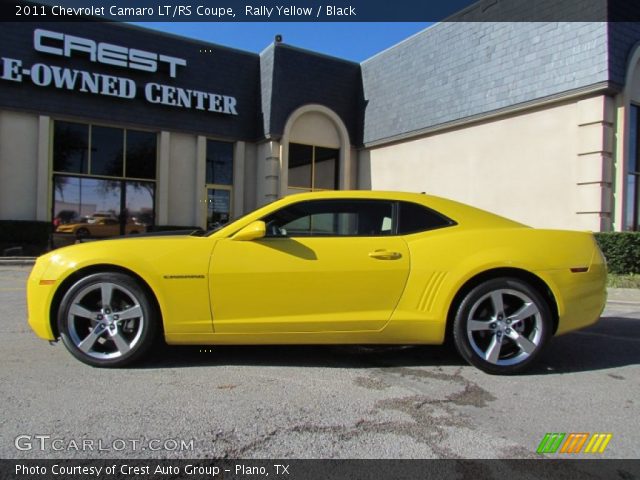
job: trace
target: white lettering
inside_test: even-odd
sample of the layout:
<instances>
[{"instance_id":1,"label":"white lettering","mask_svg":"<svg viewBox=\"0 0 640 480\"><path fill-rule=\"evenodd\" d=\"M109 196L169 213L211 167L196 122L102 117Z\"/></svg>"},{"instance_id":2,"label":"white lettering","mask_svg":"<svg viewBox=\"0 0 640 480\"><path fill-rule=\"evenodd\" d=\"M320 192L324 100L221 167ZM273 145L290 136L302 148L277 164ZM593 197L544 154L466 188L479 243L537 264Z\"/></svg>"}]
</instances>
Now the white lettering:
<instances>
[{"instance_id":1,"label":"white lettering","mask_svg":"<svg viewBox=\"0 0 640 480\"><path fill-rule=\"evenodd\" d=\"M177 92L178 94L177 103L178 101L177 105L184 108L191 108L192 91L179 88Z\"/></svg>"},{"instance_id":2,"label":"white lettering","mask_svg":"<svg viewBox=\"0 0 640 480\"><path fill-rule=\"evenodd\" d=\"M123 67L127 67L128 53L127 48L105 43L100 43L98 46L98 53L97 58L98 62L105 64Z\"/></svg>"},{"instance_id":3,"label":"white lettering","mask_svg":"<svg viewBox=\"0 0 640 480\"><path fill-rule=\"evenodd\" d=\"M222 112L222 96L218 94L210 94L208 95L209 99L209 110L212 111L218 112Z\"/></svg>"},{"instance_id":4,"label":"white lettering","mask_svg":"<svg viewBox=\"0 0 640 480\"><path fill-rule=\"evenodd\" d=\"M23 451L27 451L32 449L31 437L28 435L18 435L14 441L14 445L17 450ZM18 465L16 465L16 474L18 469Z\"/></svg>"},{"instance_id":5,"label":"white lettering","mask_svg":"<svg viewBox=\"0 0 640 480\"><path fill-rule=\"evenodd\" d=\"M236 104L236 98L223 95L176 87L154 83L148 83L145 87L145 97L148 102L183 108L192 108L228 114L237 115Z\"/></svg>"},{"instance_id":6,"label":"white lettering","mask_svg":"<svg viewBox=\"0 0 640 480\"><path fill-rule=\"evenodd\" d=\"M20 82L22 81L22 75L21 70L22 62L19 60L7 58L2 57L2 74L0 77L0 79L13 81Z\"/></svg>"},{"instance_id":7,"label":"white lettering","mask_svg":"<svg viewBox=\"0 0 640 480\"><path fill-rule=\"evenodd\" d=\"M79 71L74 70L72 71L68 69L63 69L60 67L54 66L50 66L53 74L54 85L58 88L65 88L68 90L74 90L78 72Z\"/></svg>"},{"instance_id":8,"label":"white lettering","mask_svg":"<svg viewBox=\"0 0 640 480\"><path fill-rule=\"evenodd\" d=\"M162 99L161 103L165 105L176 105L175 98L175 87L172 87L164 85L162 87Z\"/></svg>"},{"instance_id":9,"label":"white lettering","mask_svg":"<svg viewBox=\"0 0 640 480\"><path fill-rule=\"evenodd\" d=\"M57 40L61 40L64 38L64 34L50 31L42 29L36 29L34 32L34 47L36 51L62 56L63 52L62 48L56 48L51 46L43 45L43 39L45 38Z\"/></svg>"},{"instance_id":10,"label":"white lettering","mask_svg":"<svg viewBox=\"0 0 640 480\"><path fill-rule=\"evenodd\" d=\"M174 79L176 76L177 66L186 66L186 60L179 58L174 57L165 55L159 55L159 61L168 63L170 68L170 76Z\"/></svg>"},{"instance_id":11,"label":"white lettering","mask_svg":"<svg viewBox=\"0 0 640 480\"><path fill-rule=\"evenodd\" d=\"M65 35L64 52L64 56L71 57L73 51L88 53L89 57L92 62L96 62L96 43L92 40L74 36L70 35Z\"/></svg>"},{"instance_id":12,"label":"white lettering","mask_svg":"<svg viewBox=\"0 0 640 480\"><path fill-rule=\"evenodd\" d=\"M34 49L40 52L60 56L71 57L75 54L88 54L88 59L92 62L150 72L157 72L159 63L167 64L170 77L176 78L178 67L186 67L188 63L185 59L163 54L159 54L138 49L125 47L103 42L97 42L81 37L37 28L34 32Z\"/></svg>"},{"instance_id":13,"label":"white lettering","mask_svg":"<svg viewBox=\"0 0 640 480\"><path fill-rule=\"evenodd\" d=\"M157 63L156 58L158 57L154 53L136 49L129 49L129 68L135 69L143 71L154 72L157 70ZM186 66L186 60L185 63Z\"/></svg>"},{"instance_id":14,"label":"white lettering","mask_svg":"<svg viewBox=\"0 0 640 480\"><path fill-rule=\"evenodd\" d=\"M93 74L85 71L81 71L82 82L81 83L80 91L85 93L90 92L88 93L98 94L99 90L98 86L99 82L100 75L95 73Z\"/></svg>"},{"instance_id":15,"label":"white lettering","mask_svg":"<svg viewBox=\"0 0 640 480\"><path fill-rule=\"evenodd\" d=\"M197 91L193 92L196 97L196 109L200 110L204 110L205 109L204 104L204 100L206 96L206 93Z\"/></svg>"},{"instance_id":16,"label":"white lettering","mask_svg":"<svg viewBox=\"0 0 640 480\"><path fill-rule=\"evenodd\" d=\"M153 83L148 83L145 87L145 97L148 102L153 103L160 103L159 94L158 90L160 89L160 85Z\"/></svg>"},{"instance_id":17,"label":"white lettering","mask_svg":"<svg viewBox=\"0 0 640 480\"><path fill-rule=\"evenodd\" d=\"M34 64L31 69L31 79L34 84L38 86L47 86L51 84L52 78L51 70L49 66L42 64Z\"/></svg>"},{"instance_id":18,"label":"white lettering","mask_svg":"<svg viewBox=\"0 0 640 480\"><path fill-rule=\"evenodd\" d=\"M239 115L236 109L236 98L234 97L228 96L224 96L224 113L235 115Z\"/></svg>"}]
</instances>

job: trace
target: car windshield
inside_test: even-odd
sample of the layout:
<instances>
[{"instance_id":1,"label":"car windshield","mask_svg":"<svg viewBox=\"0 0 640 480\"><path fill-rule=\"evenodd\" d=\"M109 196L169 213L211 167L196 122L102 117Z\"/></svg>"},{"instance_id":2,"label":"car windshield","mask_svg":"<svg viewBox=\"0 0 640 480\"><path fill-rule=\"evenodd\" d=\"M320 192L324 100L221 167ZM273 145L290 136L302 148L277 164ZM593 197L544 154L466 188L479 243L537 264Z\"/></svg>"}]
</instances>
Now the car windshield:
<instances>
[{"instance_id":1,"label":"car windshield","mask_svg":"<svg viewBox=\"0 0 640 480\"><path fill-rule=\"evenodd\" d=\"M197 230L190 235L195 236L209 236L213 234L232 223L237 221L247 216L248 213L235 219L232 219L225 223L217 225L213 228L206 230Z\"/></svg>"}]
</instances>

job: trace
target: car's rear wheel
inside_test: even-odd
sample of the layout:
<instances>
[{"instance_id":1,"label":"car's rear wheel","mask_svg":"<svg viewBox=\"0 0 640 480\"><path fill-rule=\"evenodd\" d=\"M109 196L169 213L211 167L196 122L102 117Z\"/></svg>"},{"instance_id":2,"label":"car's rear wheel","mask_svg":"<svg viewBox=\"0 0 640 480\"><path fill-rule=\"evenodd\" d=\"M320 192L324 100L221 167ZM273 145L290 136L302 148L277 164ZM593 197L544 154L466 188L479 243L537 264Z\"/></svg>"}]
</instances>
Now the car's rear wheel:
<instances>
[{"instance_id":1,"label":"car's rear wheel","mask_svg":"<svg viewBox=\"0 0 640 480\"><path fill-rule=\"evenodd\" d=\"M133 278L122 273L110 272L89 275L76 282L64 296L58 311L58 326L61 337L67 349L82 362L96 367L119 367L129 365L142 357L149 349L154 342L158 329L158 320L155 308L144 288Z\"/></svg>"},{"instance_id":2,"label":"car's rear wheel","mask_svg":"<svg viewBox=\"0 0 640 480\"><path fill-rule=\"evenodd\" d=\"M456 347L463 358L473 365L488 373L495 374L511 374L520 372L529 367L536 359L551 335L552 325L552 316L549 306L543 297L527 283L515 278L497 278L482 283L469 291L464 297L457 310L453 326L453 336Z\"/></svg>"}]
</instances>

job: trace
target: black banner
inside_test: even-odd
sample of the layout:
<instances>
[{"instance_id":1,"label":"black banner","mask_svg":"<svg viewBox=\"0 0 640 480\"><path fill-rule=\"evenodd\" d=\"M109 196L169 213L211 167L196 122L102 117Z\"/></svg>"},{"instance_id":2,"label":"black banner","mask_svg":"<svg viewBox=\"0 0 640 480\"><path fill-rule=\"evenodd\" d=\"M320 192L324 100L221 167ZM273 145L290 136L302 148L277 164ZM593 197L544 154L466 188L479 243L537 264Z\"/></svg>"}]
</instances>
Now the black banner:
<instances>
[{"instance_id":1,"label":"black banner","mask_svg":"<svg viewBox=\"0 0 640 480\"><path fill-rule=\"evenodd\" d=\"M551 459L529 460L259 460L149 460L131 459L77 460L66 459L62 460L0 460L0 479L28 480L41 479L87 480L91 479L136 480L190 479L195 480L258 480L316 480L353 479L459 480L511 479L525 480L552 479L556 480L583 479L618 479L631 480L640 479L640 460L561 460Z\"/></svg>"},{"instance_id":2,"label":"black banner","mask_svg":"<svg viewBox=\"0 0 640 480\"><path fill-rule=\"evenodd\" d=\"M43 0L31 2L5 0L0 5L0 21L80 21L90 17L113 21L144 22L192 21L203 22L397 22L416 21L420 22L457 21L640 21L640 2L633 0L464 0L433 1L395 0L191 0L178 1L172 0Z\"/></svg>"}]
</instances>

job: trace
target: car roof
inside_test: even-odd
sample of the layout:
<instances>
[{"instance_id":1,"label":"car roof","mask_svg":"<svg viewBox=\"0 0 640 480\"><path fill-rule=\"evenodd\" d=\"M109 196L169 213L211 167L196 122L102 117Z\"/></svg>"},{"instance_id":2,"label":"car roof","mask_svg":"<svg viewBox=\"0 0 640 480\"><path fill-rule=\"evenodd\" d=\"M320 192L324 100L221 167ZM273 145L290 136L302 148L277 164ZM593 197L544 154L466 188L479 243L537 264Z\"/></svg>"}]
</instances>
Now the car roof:
<instances>
[{"instance_id":1,"label":"car roof","mask_svg":"<svg viewBox=\"0 0 640 480\"><path fill-rule=\"evenodd\" d=\"M525 227L525 225L481 209L442 197L419 193L391 191L361 190L337 190L331 191L308 192L292 194L275 201L260 208L242 218L242 222L236 225L234 221L214 233L215 236L227 236L253 221L261 218L278 209L294 203L307 200L340 199L382 200L403 201L419 204L442 214L449 218L459 225L469 228L506 228Z\"/></svg>"}]
</instances>

